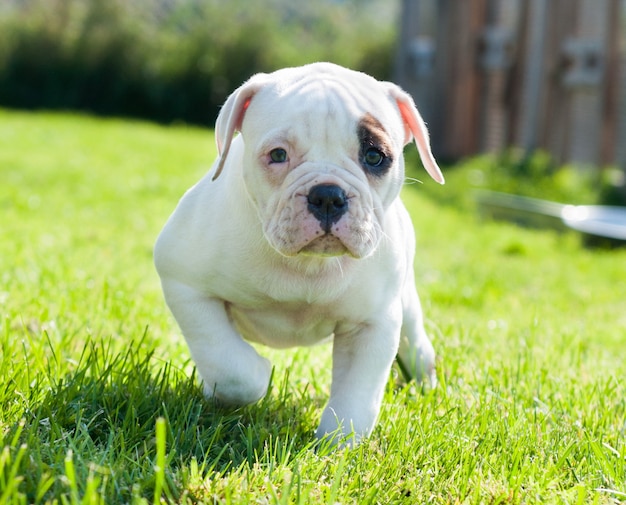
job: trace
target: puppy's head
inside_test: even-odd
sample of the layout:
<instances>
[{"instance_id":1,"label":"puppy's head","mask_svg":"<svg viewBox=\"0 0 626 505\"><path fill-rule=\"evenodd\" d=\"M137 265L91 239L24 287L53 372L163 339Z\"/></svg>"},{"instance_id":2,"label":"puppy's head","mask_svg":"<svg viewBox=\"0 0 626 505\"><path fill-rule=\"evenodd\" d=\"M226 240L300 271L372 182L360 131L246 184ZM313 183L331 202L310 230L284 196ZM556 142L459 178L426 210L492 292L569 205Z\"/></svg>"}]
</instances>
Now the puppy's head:
<instances>
[{"instance_id":1,"label":"puppy's head","mask_svg":"<svg viewBox=\"0 0 626 505\"><path fill-rule=\"evenodd\" d=\"M431 153L426 128L411 98L397 86L332 64L319 63L254 76L229 97L216 122L216 136L220 158L215 168L214 179L225 169L234 134L237 130L242 134L234 142L244 142L242 174L249 197L254 203L261 220L265 236L272 247L285 256L304 254L334 256L346 254L356 258L366 257L375 250L384 232L385 213L399 194L404 178L403 146L414 138L426 170L438 182L443 183L444 179Z\"/></svg>"}]
</instances>

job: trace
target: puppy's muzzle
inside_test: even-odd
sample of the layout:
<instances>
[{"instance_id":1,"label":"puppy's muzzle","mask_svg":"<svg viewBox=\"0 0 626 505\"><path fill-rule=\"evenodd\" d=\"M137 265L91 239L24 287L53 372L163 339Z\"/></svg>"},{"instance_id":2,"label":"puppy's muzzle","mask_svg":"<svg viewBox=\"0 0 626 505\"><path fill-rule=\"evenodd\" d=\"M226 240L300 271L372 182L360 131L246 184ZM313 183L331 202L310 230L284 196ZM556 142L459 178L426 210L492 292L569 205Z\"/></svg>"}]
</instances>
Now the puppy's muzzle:
<instances>
[{"instance_id":1,"label":"puppy's muzzle","mask_svg":"<svg viewBox=\"0 0 626 505\"><path fill-rule=\"evenodd\" d=\"M332 225L338 221L345 214L348 209L348 199L343 189L336 185L332 184L320 184L311 188L307 197L308 203L308 210L320 223L321 227L325 233L330 233Z\"/></svg>"}]
</instances>

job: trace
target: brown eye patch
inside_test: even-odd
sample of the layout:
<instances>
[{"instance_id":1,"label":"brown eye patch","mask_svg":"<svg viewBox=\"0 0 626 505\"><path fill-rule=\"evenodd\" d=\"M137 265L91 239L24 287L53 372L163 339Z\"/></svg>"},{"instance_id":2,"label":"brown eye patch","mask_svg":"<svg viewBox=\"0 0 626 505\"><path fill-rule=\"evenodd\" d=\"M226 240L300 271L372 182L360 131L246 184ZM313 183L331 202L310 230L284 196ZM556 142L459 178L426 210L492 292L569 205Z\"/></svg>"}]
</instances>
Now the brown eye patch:
<instances>
[{"instance_id":1,"label":"brown eye patch","mask_svg":"<svg viewBox=\"0 0 626 505\"><path fill-rule=\"evenodd\" d=\"M393 162L392 153L392 144L389 136L380 122L369 113L363 116L358 125L357 129L357 133L359 141L359 161L364 170L369 174L377 177L381 177L387 173Z\"/></svg>"}]
</instances>

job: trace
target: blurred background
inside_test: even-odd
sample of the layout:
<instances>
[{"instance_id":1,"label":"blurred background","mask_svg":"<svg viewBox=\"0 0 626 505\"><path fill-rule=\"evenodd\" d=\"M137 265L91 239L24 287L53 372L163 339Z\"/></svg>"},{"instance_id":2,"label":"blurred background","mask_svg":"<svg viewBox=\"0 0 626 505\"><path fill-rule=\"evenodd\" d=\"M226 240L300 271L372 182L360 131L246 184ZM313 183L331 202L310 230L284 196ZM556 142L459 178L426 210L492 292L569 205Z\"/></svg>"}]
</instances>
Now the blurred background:
<instances>
[{"instance_id":1,"label":"blurred background","mask_svg":"<svg viewBox=\"0 0 626 505\"><path fill-rule=\"evenodd\" d=\"M626 164L626 3L622 0L403 0L396 68L397 78L415 97L431 129L435 150L442 156L453 159L484 151L498 151L515 144L527 152L540 148L550 152L557 162L574 162L584 165Z\"/></svg>"},{"instance_id":2,"label":"blurred background","mask_svg":"<svg viewBox=\"0 0 626 505\"><path fill-rule=\"evenodd\" d=\"M96 114L143 118L165 123L182 122L212 126L218 110L229 93L253 73L320 60L332 61L399 84L412 93L430 129L435 155L441 160L454 161L481 153L502 153L514 146L525 158L541 149L556 164L573 164L586 172L609 168L610 203L626 203L626 0L266 0L251 2L247 0L1 0L0 5L0 106L15 108L81 110Z\"/></svg>"},{"instance_id":3,"label":"blurred background","mask_svg":"<svg viewBox=\"0 0 626 505\"><path fill-rule=\"evenodd\" d=\"M236 0L1 0L0 5L0 105L21 108L55 108L84 110L100 114L139 117L164 122L181 121L212 126L219 108L230 93L252 74L319 60L330 60L343 65L364 70L380 78L391 78L399 12L399 2L384 0L264 0L260 1Z\"/></svg>"}]
</instances>

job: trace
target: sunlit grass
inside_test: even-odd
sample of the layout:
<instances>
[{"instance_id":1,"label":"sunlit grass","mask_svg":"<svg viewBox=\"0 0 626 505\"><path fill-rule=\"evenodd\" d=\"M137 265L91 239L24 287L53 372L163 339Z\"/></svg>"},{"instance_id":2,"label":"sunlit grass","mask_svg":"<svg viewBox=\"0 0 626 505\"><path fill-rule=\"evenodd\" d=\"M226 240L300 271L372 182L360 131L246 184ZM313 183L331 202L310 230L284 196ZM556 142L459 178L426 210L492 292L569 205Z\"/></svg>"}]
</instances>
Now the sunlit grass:
<instances>
[{"instance_id":1,"label":"sunlit grass","mask_svg":"<svg viewBox=\"0 0 626 505\"><path fill-rule=\"evenodd\" d=\"M330 348L324 347L291 351L266 351L276 366L270 394L256 405L230 412L203 400L185 344L164 304L151 259L153 240L181 194L207 170L215 153L211 131L54 114L28 114L0 111L0 440L0 503L151 503L155 501L229 503L613 503L626 500L626 252L585 250L576 235L525 230L501 223L482 222L464 206L436 204L416 183L403 193L418 232L416 277L438 358L439 388L423 395L414 385L402 386L391 374L379 423L372 437L355 450L315 451L313 434L329 391ZM449 185L429 190L461 194L464 177L453 177ZM416 169L410 175L424 179Z\"/></svg>"}]
</instances>

